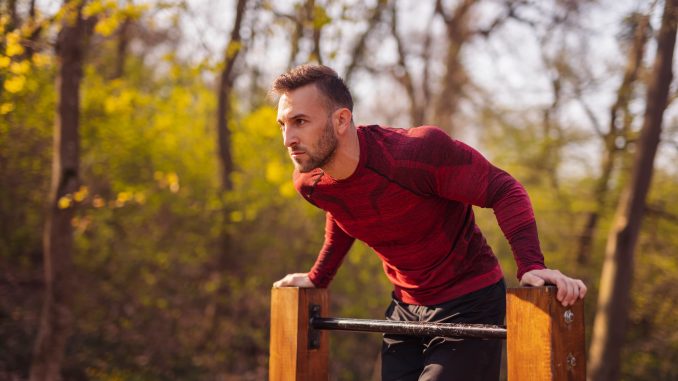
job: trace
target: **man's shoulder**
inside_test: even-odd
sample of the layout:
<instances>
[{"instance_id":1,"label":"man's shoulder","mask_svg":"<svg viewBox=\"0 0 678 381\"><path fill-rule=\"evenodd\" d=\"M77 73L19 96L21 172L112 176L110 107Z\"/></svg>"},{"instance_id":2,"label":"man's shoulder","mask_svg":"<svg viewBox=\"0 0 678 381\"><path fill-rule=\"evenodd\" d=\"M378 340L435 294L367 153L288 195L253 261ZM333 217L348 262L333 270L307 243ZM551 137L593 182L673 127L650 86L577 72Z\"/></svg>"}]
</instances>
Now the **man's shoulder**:
<instances>
[{"instance_id":1,"label":"man's shoulder","mask_svg":"<svg viewBox=\"0 0 678 381\"><path fill-rule=\"evenodd\" d=\"M365 138L370 151L381 151L382 154L397 160L411 160L417 162L432 163L436 163L441 156L447 156L458 148L458 142L454 140L443 130L435 126L425 125L426 126L413 127L408 129L387 127L383 126L368 126L360 127Z\"/></svg>"},{"instance_id":2,"label":"man's shoulder","mask_svg":"<svg viewBox=\"0 0 678 381\"><path fill-rule=\"evenodd\" d=\"M450 138L443 130L438 127L429 125L407 128L396 128L388 126L374 125L369 125L365 126L360 126L359 130L369 137L386 143L415 144L425 144L435 142L441 139L449 140Z\"/></svg>"}]
</instances>

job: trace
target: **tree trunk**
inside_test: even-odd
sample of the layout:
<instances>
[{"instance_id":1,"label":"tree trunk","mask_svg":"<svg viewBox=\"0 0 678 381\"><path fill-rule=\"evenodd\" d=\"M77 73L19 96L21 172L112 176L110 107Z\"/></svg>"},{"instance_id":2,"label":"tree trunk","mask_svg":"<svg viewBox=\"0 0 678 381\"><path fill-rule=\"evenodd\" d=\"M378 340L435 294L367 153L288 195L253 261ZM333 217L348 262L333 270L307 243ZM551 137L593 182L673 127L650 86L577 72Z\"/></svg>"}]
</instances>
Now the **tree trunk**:
<instances>
[{"instance_id":1,"label":"tree trunk","mask_svg":"<svg viewBox=\"0 0 678 381\"><path fill-rule=\"evenodd\" d=\"M132 26L132 20L130 16L126 16L120 26L118 30L117 53L115 61L115 65L111 79L116 79L121 78L124 74L125 69L125 65L130 39L130 29Z\"/></svg>"},{"instance_id":2,"label":"tree trunk","mask_svg":"<svg viewBox=\"0 0 678 381\"><path fill-rule=\"evenodd\" d=\"M290 53L288 61L288 69L290 69L297 65L297 56L299 52L300 48L300 42L303 36L304 32L304 16L303 9L299 8L295 15L284 15L294 22L294 29L290 37Z\"/></svg>"},{"instance_id":3,"label":"tree trunk","mask_svg":"<svg viewBox=\"0 0 678 381\"><path fill-rule=\"evenodd\" d=\"M323 64L321 50L321 39L322 25L319 19L318 8L315 4L315 0L309 0L306 5L308 18L310 24L312 37L313 45L312 51L309 57L309 61L315 61L319 64Z\"/></svg>"},{"instance_id":4,"label":"tree trunk","mask_svg":"<svg viewBox=\"0 0 678 381\"><path fill-rule=\"evenodd\" d=\"M36 7L35 0L31 0L29 6L29 15L28 22L31 29L32 29L30 34L27 39L27 41L24 45L25 51L22 58L31 60L37 49L39 39L43 30L42 24L39 24L36 13Z\"/></svg>"},{"instance_id":5,"label":"tree trunk","mask_svg":"<svg viewBox=\"0 0 678 381\"><path fill-rule=\"evenodd\" d=\"M298 65L297 57L300 51L301 39L310 35L311 41L311 50L306 57L303 57L302 63L313 61L319 64L323 63L321 52L321 35L324 21L320 18L324 16L320 14L315 0L305 0L303 3L295 4L295 13L291 15L285 14L277 14L291 20L294 24L294 29L290 37L290 53L288 61L288 70Z\"/></svg>"},{"instance_id":6,"label":"tree trunk","mask_svg":"<svg viewBox=\"0 0 678 381\"><path fill-rule=\"evenodd\" d=\"M425 105L422 105L418 100L417 94L412 76L406 62L405 46L398 32L398 16L397 3L394 2L391 6L391 33L396 42L396 50L398 54L397 66L397 70L394 70L394 75L404 88L410 103L410 122L412 126L424 125L424 114L423 110ZM428 63L423 64L427 65Z\"/></svg>"},{"instance_id":7,"label":"tree trunk","mask_svg":"<svg viewBox=\"0 0 678 381\"><path fill-rule=\"evenodd\" d=\"M79 94L85 46L85 24L81 15L82 4L77 7L69 7L67 12L75 13L74 18L66 17L57 41L57 55L59 63L59 70L56 81L56 86L58 93L58 108L54 136L52 177L46 221L43 233L45 290L43 304L30 372L30 381L61 380L60 373L66 345L72 327L71 296L74 290L72 268L73 234L71 222L75 212L72 196L79 188Z\"/></svg>"},{"instance_id":8,"label":"tree trunk","mask_svg":"<svg viewBox=\"0 0 678 381\"><path fill-rule=\"evenodd\" d=\"M603 137L605 148L601 164L601 176L597 179L594 193L595 209L586 216L586 223L580 236L577 254L577 262L581 265L587 264L591 255L593 241L597 228L599 217L603 210L612 174L619 151L616 143L621 131L629 130L632 121L629 115L628 108L634 84L637 79L645 49L649 24L649 16L645 15L639 17L634 36L634 40L630 50L624 77L617 92L617 98L610 111L610 118L609 129ZM622 113L624 116L623 127L620 129L619 122Z\"/></svg>"},{"instance_id":9,"label":"tree trunk","mask_svg":"<svg viewBox=\"0 0 678 381\"><path fill-rule=\"evenodd\" d=\"M352 50L351 60L344 74L344 79L347 83L351 83L352 75L361 63L365 52L367 40L369 36L374 30L381 20L384 8L388 4L388 0L378 0L374 7L368 20L367 29L361 34Z\"/></svg>"},{"instance_id":10,"label":"tree trunk","mask_svg":"<svg viewBox=\"0 0 678 381\"><path fill-rule=\"evenodd\" d=\"M217 112L218 146L219 159L221 166L221 174L222 186L221 190L222 210L222 221L219 241L219 252L215 258L215 264L209 268L212 274L208 275L213 278L222 278L229 268L232 257L228 254L232 253L232 235L229 230L231 209L226 200L227 193L233 190L231 175L235 169L232 156L231 132L228 125L228 120L232 117L230 99L235 78L235 63L242 49L241 28L248 0L238 0L236 7L236 15L233 28L225 51L224 62L224 67L221 73L218 91L218 107ZM219 322L223 319L220 301L215 297L207 309L214 312L207 317L206 330L198 346L198 351L206 349L217 333ZM222 283L217 293L221 297L228 294L228 289Z\"/></svg>"},{"instance_id":11,"label":"tree trunk","mask_svg":"<svg viewBox=\"0 0 678 381\"><path fill-rule=\"evenodd\" d=\"M247 0L238 0L236 8L236 16L229 43L227 45L224 58L224 67L220 75L218 94L217 125L219 157L221 165L221 170L222 190L226 191L230 191L233 186L230 176L233 171L233 162L231 148L231 134L228 124L228 120L231 115L230 101L230 97L235 77L234 74L234 66L242 47L241 34L241 26L246 6Z\"/></svg>"},{"instance_id":12,"label":"tree trunk","mask_svg":"<svg viewBox=\"0 0 678 381\"><path fill-rule=\"evenodd\" d=\"M595 318L589 363L589 379L593 381L611 381L620 379L620 358L628 315L633 268L633 253L638 237L645 208L645 202L650 186L655 155L660 139L663 114L667 104L669 88L672 80L672 65L676 34L678 0L666 0L654 66L647 93L646 108L642 130L634 162L631 180L622 193L612 227L609 234L605 260L601 278L597 313Z\"/></svg>"},{"instance_id":13,"label":"tree trunk","mask_svg":"<svg viewBox=\"0 0 678 381\"><path fill-rule=\"evenodd\" d=\"M7 8L6 10L8 14L9 18L9 23L7 27L8 30L11 30L19 28L21 23L17 10L17 0L8 0L7 4Z\"/></svg>"},{"instance_id":14,"label":"tree trunk","mask_svg":"<svg viewBox=\"0 0 678 381\"><path fill-rule=\"evenodd\" d=\"M442 89L435 103L434 112L434 121L438 126L452 135L455 131L452 122L452 118L458 110L463 87L467 80L467 77L463 66L461 62L461 50L471 34L468 27L468 23L471 11L477 0L462 0L450 17L443 8L442 2L439 0L436 3L436 10L442 17L446 25L446 32L448 43L445 65L446 67L446 72L442 82Z\"/></svg>"}]
</instances>

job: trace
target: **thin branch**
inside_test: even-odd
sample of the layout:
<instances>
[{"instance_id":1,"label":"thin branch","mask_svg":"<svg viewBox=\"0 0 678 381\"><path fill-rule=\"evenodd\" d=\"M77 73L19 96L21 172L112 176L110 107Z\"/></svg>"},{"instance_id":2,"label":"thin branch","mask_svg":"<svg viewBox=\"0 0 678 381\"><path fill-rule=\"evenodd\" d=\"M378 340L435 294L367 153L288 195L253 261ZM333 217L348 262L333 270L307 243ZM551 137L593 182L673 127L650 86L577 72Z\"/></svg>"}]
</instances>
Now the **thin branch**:
<instances>
[{"instance_id":1,"label":"thin branch","mask_svg":"<svg viewBox=\"0 0 678 381\"><path fill-rule=\"evenodd\" d=\"M494 30L504 25L507 21L512 20L527 25L532 28L536 28L536 22L526 19L519 15L516 11L518 5L525 5L529 2L520 2L518 3L509 1L505 3L506 7L505 12L501 15L496 18L488 27L476 30L471 32L473 34L479 35L485 38L488 38Z\"/></svg>"},{"instance_id":2,"label":"thin branch","mask_svg":"<svg viewBox=\"0 0 678 381\"><path fill-rule=\"evenodd\" d=\"M650 215L670 221L674 223L678 223L678 215L670 212L665 209L660 205L656 204L646 204L645 208L646 212Z\"/></svg>"},{"instance_id":3,"label":"thin branch","mask_svg":"<svg viewBox=\"0 0 678 381\"><path fill-rule=\"evenodd\" d=\"M603 138L605 134L604 134L602 125L600 121L588 104L584 101L582 92L581 88L577 85L573 86L576 97L576 101L580 104L591 123L598 137Z\"/></svg>"},{"instance_id":4,"label":"thin branch","mask_svg":"<svg viewBox=\"0 0 678 381\"><path fill-rule=\"evenodd\" d=\"M423 115L421 115L419 104L417 100L416 92L410 71L406 63L406 55L403 41L398 33L397 12L397 4L393 3L391 7L391 33L396 42L396 48L398 55L398 61L393 71L392 72L394 76L404 87L410 100L410 109L411 123L415 125L423 124Z\"/></svg>"},{"instance_id":5,"label":"thin branch","mask_svg":"<svg viewBox=\"0 0 678 381\"><path fill-rule=\"evenodd\" d=\"M441 16L446 25L449 25L452 21L445 11L441 0L436 0L435 9L435 13Z\"/></svg>"},{"instance_id":6,"label":"thin branch","mask_svg":"<svg viewBox=\"0 0 678 381\"><path fill-rule=\"evenodd\" d=\"M344 75L345 81L349 83L354 72L362 60L366 45L367 39L371 34L381 19L384 7L387 5L389 0L379 0L373 9L370 16L367 29L362 33L352 51L351 55L352 59Z\"/></svg>"}]
</instances>

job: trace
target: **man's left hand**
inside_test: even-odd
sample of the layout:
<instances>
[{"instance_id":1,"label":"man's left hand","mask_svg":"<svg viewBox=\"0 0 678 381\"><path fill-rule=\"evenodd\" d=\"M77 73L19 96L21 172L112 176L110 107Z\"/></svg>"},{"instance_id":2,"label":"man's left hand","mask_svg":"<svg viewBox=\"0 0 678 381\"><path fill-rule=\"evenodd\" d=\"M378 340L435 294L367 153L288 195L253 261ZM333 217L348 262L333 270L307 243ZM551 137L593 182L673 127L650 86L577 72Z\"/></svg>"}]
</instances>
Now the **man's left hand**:
<instances>
[{"instance_id":1,"label":"man's left hand","mask_svg":"<svg viewBox=\"0 0 678 381\"><path fill-rule=\"evenodd\" d=\"M575 303L578 298L583 299L586 293L587 289L581 280L568 277L557 270L549 269L541 269L539 270L532 270L525 273L520 281L520 286L531 286L538 287L547 284L554 284L557 288L557 299L566 307Z\"/></svg>"}]
</instances>

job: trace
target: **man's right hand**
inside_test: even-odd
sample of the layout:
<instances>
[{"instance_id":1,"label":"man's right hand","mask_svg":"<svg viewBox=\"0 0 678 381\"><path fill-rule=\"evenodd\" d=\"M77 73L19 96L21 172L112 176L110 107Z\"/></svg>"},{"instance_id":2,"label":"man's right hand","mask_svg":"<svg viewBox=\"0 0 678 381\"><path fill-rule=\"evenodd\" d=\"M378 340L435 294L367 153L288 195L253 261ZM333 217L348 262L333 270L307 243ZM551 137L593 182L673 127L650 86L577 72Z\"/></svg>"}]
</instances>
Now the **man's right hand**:
<instances>
[{"instance_id":1,"label":"man's right hand","mask_svg":"<svg viewBox=\"0 0 678 381\"><path fill-rule=\"evenodd\" d=\"M315 288L315 285L311 281L307 273L295 273L293 274L289 274L280 280L274 283L272 287L290 287L311 288Z\"/></svg>"}]
</instances>

